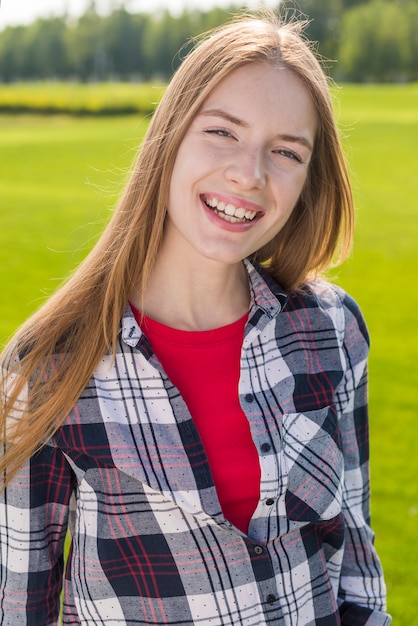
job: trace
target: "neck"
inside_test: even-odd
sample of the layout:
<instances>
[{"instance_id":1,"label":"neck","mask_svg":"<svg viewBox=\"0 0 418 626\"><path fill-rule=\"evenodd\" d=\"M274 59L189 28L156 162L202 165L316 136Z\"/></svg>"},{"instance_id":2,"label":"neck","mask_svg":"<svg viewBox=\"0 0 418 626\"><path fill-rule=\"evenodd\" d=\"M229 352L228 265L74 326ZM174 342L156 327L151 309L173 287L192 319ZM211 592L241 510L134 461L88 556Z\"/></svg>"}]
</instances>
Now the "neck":
<instances>
[{"instance_id":1,"label":"neck","mask_svg":"<svg viewBox=\"0 0 418 626\"><path fill-rule=\"evenodd\" d=\"M186 259L178 258L173 262L172 258L166 260L160 255L153 270L143 298L137 293L131 294L131 301L149 317L169 326L182 330L208 330L221 327L235 322L248 311L250 298L247 273L243 263L228 265L205 259L193 264Z\"/></svg>"}]
</instances>

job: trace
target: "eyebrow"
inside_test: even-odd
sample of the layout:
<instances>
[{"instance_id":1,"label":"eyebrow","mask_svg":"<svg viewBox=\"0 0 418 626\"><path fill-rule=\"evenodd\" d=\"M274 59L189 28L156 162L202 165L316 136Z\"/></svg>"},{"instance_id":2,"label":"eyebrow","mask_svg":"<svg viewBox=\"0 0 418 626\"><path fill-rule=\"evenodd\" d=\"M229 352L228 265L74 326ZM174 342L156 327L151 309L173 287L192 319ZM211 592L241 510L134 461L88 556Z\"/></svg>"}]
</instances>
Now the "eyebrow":
<instances>
[{"instance_id":1,"label":"eyebrow","mask_svg":"<svg viewBox=\"0 0 418 626\"><path fill-rule=\"evenodd\" d=\"M220 117L233 124L247 129L250 125L248 123L221 109L208 109L201 111L199 115L207 117L211 116ZM312 152L313 151L313 147L310 141L304 136L300 135L296 135L284 133L285 134L280 133L275 136L279 139L293 143L297 143L302 145L308 149Z\"/></svg>"}]
</instances>

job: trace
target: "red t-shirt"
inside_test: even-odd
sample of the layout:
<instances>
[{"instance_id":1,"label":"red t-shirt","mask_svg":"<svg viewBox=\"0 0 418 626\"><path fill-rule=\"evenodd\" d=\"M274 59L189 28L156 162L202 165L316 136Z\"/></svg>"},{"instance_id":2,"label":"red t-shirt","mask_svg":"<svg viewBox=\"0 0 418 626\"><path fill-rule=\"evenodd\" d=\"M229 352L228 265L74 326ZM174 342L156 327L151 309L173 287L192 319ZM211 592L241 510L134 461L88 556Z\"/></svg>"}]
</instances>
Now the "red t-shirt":
<instances>
[{"instance_id":1,"label":"red t-shirt","mask_svg":"<svg viewBox=\"0 0 418 626\"><path fill-rule=\"evenodd\" d=\"M260 490L260 469L258 455L250 433L248 421L239 403L238 390L240 371L240 357L247 315L236 322L218 329L194 332L174 329L143 316L132 307L136 317L169 378L179 390L189 409L198 430L207 454L219 499L225 517L246 534L250 519L258 503Z\"/></svg>"}]
</instances>

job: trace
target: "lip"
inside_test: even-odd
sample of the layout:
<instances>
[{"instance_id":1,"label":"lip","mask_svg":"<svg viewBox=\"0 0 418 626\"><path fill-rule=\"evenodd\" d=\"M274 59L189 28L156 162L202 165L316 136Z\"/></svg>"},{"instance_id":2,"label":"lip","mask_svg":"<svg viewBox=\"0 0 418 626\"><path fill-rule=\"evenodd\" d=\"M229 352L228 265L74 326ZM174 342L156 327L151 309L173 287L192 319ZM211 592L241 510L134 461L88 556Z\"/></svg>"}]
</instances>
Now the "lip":
<instances>
[{"instance_id":1,"label":"lip","mask_svg":"<svg viewBox=\"0 0 418 626\"><path fill-rule=\"evenodd\" d=\"M261 206L257 204L243 198L227 194L213 193L210 192L206 193L205 192L199 195L203 203L205 199L211 198L215 198L227 204L232 204L236 207L240 207L246 210L258 213L254 219L254 221L263 215L264 215L264 211Z\"/></svg>"},{"instance_id":2,"label":"lip","mask_svg":"<svg viewBox=\"0 0 418 626\"><path fill-rule=\"evenodd\" d=\"M264 214L264 212L259 205L231 195L221 194L202 193L200 196L201 205L208 219L218 227L226 231L238 233L246 231L250 229L261 219ZM206 198L212 198L214 197L227 204L229 203L234 204L236 207L240 207L257 213L256 217L250 221L233 223L225 220L208 207L205 201Z\"/></svg>"}]
</instances>

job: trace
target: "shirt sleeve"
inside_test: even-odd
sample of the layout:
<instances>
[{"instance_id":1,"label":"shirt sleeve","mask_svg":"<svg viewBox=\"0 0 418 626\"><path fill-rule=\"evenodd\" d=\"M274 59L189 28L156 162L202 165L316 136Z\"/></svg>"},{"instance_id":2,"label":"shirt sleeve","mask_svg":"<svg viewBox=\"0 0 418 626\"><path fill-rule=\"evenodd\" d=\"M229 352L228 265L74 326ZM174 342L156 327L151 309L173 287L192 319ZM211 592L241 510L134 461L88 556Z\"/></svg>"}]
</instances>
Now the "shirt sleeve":
<instances>
[{"instance_id":1,"label":"shirt sleeve","mask_svg":"<svg viewBox=\"0 0 418 626\"><path fill-rule=\"evenodd\" d=\"M0 623L4 626L57 626L59 622L59 609L63 575L64 547L67 530L73 479L71 470L65 458L59 449L46 444L40 451L29 460L16 474L0 497Z\"/></svg>"},{"instance_id":2,"label":"shirt sleeve","mask_svg":"<svg viewBox=\"0 0 418 626\"><path fill-rule=\"evenodd\" d=\"M345 518L345 548L340 580L339 603L342 626L364 625L371 626L388 626L391 622L391 618L386 612L386 592L381 565L374 546L374 535L370 526L369 438L368 417L367 365L369 338L365 323L358 306L350 297L343 294L344 324L342 356L346 366L345 375L337 391L337 403L340 414L341 442L344 456L345 474L343 501L343 511Z\"/></svg>"}]
</instances>

